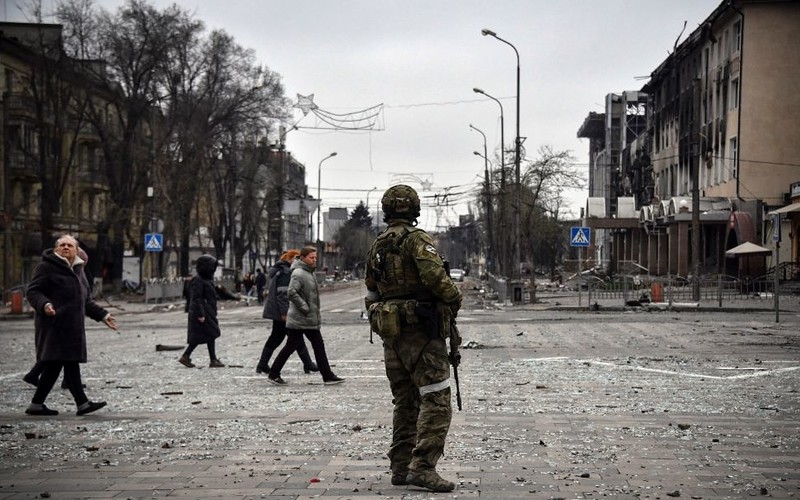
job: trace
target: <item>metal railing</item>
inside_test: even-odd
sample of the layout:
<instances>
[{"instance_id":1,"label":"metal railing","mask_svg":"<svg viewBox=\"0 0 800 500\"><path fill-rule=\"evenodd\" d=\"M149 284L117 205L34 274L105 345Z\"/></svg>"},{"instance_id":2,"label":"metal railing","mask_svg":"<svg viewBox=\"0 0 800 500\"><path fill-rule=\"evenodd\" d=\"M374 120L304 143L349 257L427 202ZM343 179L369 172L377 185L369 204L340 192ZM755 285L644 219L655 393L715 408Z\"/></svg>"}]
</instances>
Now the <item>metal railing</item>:
<instances>
[{"instance_id":1,"label":"metal railing","mask_svg":"<svg viewBox=\"0 0 800 500\"><path fill-rule=\"evenodd\" d=\"M144 280L145 298L145 303L153 302L158 303L166 301L171 301L178 300L183 298L183 293L185 278L156 278ZM214 279L215 285L220 285L230 292L234 292L234 281L230 278Z\"/></svg>"},{"instance_id":2,"label":"metal railing","mask_svg":"<svg viewBox=\"0 0 800 500\"><path fill-rule=\"evenodd\" d=\"M618 299L626 302L630 300L644 300L652 302L694 302L692 282L684 278L656 277L644 277L639 281L628 280L612 281L605 283L590 283L588 292L590 297L598 299ZM700 301L773 300L774 296L774 282L770 280L739 280L712 278L700 279Z\"/></svg>"}]
</instances>

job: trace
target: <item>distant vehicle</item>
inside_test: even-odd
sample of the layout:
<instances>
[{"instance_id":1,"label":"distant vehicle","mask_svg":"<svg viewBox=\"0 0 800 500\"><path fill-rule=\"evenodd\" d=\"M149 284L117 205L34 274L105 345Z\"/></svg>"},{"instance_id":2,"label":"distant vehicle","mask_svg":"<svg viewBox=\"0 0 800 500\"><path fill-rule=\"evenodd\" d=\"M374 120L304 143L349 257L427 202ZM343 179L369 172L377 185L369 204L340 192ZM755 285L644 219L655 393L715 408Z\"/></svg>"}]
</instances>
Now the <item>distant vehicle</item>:
<instances>
[{"instance_id":1,"label":"distant vehicle","mask_svg":"<svg viewBox=\"0 0 800 500\"><path fill-rule=\"evenodd\" d=\"M465 274L463 270L459 269L451 269L450 272L450 276L453 281L462 282L464 279Z\"/></svg>"},{"instance_id":2,"label":"distant vehicle","mask_svg":"<svg viewBox=\"0 0 800 500\"><path fill-rule=\"evenodd\" d=\"M681 287L691 285L691 281L687 278L679 275L669 274L662 276L660 276L660 280L666 284L677 287Z\"/></svg>"}]
</instances>

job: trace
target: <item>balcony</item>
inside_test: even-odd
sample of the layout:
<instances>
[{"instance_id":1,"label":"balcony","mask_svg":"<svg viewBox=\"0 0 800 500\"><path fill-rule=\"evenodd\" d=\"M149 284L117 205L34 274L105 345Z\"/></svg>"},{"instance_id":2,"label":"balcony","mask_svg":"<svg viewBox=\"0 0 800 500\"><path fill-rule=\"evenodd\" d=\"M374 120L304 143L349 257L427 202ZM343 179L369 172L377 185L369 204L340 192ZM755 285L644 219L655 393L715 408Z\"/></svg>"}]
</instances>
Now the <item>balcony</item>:
<instances>
[{"instance_id":1,"label":"balcony","mask_svg":"<svg viewBox=\"0 0 800 500\"><path fill-rule=\"evenodd\" d=\"M31 156L25 154L19 151L15 151L8 154L9 163L7 166L7 170L11 179L19 180L36 181L39 179L38 165Z\"/></svg>"},{"instance_id":2,"label":"balcony","mask_svg":"<svg viewBox=\"0 0 800 500\"><path fill-rule=\"evenodd\" d=\"M20 117L31 118L35 117L36 109L34 100L31 96L19 93L14 93L6 96L6 108L8 111L10 117Z\"/></svg>"}]
</instances>

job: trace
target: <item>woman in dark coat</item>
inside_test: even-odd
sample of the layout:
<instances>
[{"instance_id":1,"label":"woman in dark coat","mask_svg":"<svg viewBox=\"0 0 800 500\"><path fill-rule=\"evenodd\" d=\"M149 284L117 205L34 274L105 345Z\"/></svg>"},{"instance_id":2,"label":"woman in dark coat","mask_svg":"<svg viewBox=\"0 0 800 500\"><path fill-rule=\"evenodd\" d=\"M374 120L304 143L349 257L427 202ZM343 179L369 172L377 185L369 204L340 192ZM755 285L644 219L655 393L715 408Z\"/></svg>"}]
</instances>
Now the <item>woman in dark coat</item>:
<instances>
[{"instance_id":1,"label":"woman in dark coat","mask_svg":"<svg viewBox=\"0 0 800 500\"><path fill-rule=\"evenodd\" d=\"M188 346L179 361L183 365L187 367L194 367L190 357L195 348L201 344L207 344L210 361L209 367L215 368L226 366L216 357L215 346L215 339L220 337L221 333L217 317L217 294L213 281L213 276L218 265L216 258L206 253L198 258L196 264L197 275L189 281L189 296L187 340Z\"/></svg>"},{"instance_id":2,"label":"woman in dark coat","mask_svg":"<svg viewBox=\"0 0 800 500\"><path fill-rule=\"evenodd\" d=\"M57 411L47 408L44 403L63 368L65 380L78 408L77 415L84 415L104 407L107 403L89 401L83 389L78 364L87 362L87 350L85 330L85 316L104 323L110 328L117 330L116 322L110 314L91 299L88 283L82 269L84 262L77 254L78 244L75 238L69 235L63 235L57 240L55 248L46 250L35 270L26 292L27 299L35 311L35 329L37 360L45 365L32 401L25 413L32 415L58 415Z\"/></svg>"}]
</instances>

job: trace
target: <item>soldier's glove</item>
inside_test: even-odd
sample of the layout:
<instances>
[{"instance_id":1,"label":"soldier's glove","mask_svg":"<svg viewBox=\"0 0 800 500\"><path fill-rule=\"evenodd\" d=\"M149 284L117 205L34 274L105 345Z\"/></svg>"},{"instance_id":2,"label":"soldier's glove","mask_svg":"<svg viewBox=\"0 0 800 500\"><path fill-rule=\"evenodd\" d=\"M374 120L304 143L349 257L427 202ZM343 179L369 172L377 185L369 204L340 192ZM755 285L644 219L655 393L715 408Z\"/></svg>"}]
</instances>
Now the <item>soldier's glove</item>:
<instances>
[{"instance_id":1,"label":"soldier's glove","mask_svg":"<svg viewBox=\"0 0 800 500\"><path fill-rule=\"evenodd\" d=\"M455 351L451 351L448 356L451 365L455 367L459 367L461 360L461 356L460 352L457 350Z\"/></svg>"}]
</instances>

